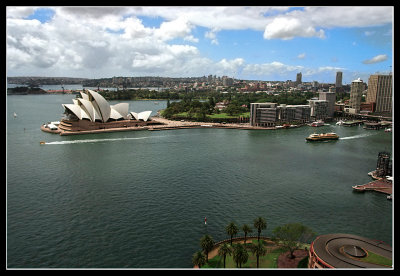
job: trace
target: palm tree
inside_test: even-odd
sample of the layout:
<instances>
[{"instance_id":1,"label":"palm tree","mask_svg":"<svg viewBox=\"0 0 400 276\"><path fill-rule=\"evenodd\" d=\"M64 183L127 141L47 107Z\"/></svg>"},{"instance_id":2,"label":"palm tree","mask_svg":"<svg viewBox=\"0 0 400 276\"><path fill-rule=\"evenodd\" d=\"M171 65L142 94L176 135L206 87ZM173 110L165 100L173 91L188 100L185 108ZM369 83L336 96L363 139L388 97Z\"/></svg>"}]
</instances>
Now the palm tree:
<instances>
[{"instance_id":1,"label":"palm tree","mask_svg":"<svg viewBox=\"0 0 400 276\"><path fill-rule=\"evenodd\" d=\"M238 227L234 224L236 223L232 222L226 227L226 230L227 234L231 236L231 247L232 245L233 236L237 234L238 230Z\"/></svg>"},{"instance_id":2,"label":"palm tree","mask_svg":"<svg viewBox=\"0 0 400 276\"><path fill-rule=\"evenodd\" d=\"M227 255L231 255L232 254L232 250L230 246L227 244L225 243L219 248L218 253L219 256L223 256L224 264L224 269L226 266L225 267L226 262L226 257Z\"/></svg>"},{"instance_id":3,"label":"palm tree","mask_svg":"<svg viewBox=\"0 0 400 276\"><path fill-rule=\"evenodd\" d=\"M253 231L252 230L247 224L244 224L242 227L242 229L245 235L244 244L246 244L247 234Z\"/></svg>"},{"instance_id":4,"label":"palm tree","mask_svg":"<svg viewBox=\"0 0 400 276\"><path fill-rule=\"evenodd\" d=\"M259 256L265 256L266 254L266 250L262 242L258 242L258 243L253 245L251 248L252 253L256 255L257 261L257 268L259 268Z\"/></svg>"},{"instance_id":5,"label":"palm tree","mask_svg":"<svg viewBox=\"0 0 400 276\"><path fill-rule=\"evenodd\" d=\"M193 255L192 260L193 264L198 266L200 269L206 262L206 260L204 254L200 251L197 252Z\"/></svg>"},{"instance_id":6,"label":"palm tree","mask_svg":"<svg viewBox=\"0 0 400 276\"><path fill-rule=\"evenodd\" d=\"M263 229L266 229L267 225L267 224L264 218L260 217L259 217L254 220L254 226L258 231L258 242L260 238L260 234Z\"/></svg>"},{"instance_id":7,"label":"palm tree","mask_svg":"<svg viewBox=\"0 0 400 276\"><path fill-rule=\"evenodd\" d=\"M242 266L242 264L246 263L248 259L248 253L246 249L240 244L235 244L233 252L233 258L236 263L236 266L241 268Z\"/></svg>"},{"instance_id":8,"label":"palm tree","mask_svg":"<svg viewBox=\"0 0 400 276\"><path fill-rule=\"evenodd\" d=\"M208 264L208 254L212 249L214 245L214 242L211 236L209 235L205 235L201 238L200 243L200 245L202 248L206 257L206 261Z\"/></svg>"}]
</instances>

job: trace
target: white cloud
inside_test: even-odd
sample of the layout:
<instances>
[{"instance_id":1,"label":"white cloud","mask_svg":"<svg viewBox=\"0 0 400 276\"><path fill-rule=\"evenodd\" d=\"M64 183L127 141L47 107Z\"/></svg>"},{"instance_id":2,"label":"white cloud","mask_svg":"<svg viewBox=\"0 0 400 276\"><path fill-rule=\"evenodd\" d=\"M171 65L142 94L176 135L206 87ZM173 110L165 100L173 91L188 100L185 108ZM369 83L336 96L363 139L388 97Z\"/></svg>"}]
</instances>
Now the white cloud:
<instances>
[{"instance_id":1,"label":"white cloud","mask_svg":"<svg viewBox=\"0 0 400 276\"><path fill-rule=\"evenodd\" d=\"M266 24L264 35L264 39L279 39L288 40L297 37L312 37L325 38L325 32L323 28L344 27L359 27L376 26L393 22L393 7L371 7L365 6L353 7L349 6L341 7L337 6L335 7L307 7L302 10L294 10L283 14L279 14L270 22Z\"/></svg>"},{"instance_id":2,"label":"white cloud","mask_svg":"<svg viewBox=\"0 0 400 276\"><path fill-rule=\"evenodd\" d=\"M23 18L28 16L34 13L34 11L38 8L36 7L6 7L6 12L7 18Z\"/></svg>"},{"instance_id":3,"label":"white cloud","mask_svg":"<svg viewBox=\"0 0 400 276\"><path fill-rule=\"evenodd\" d=\"M287 75L292 73L296 71L300 71L304 68L303 66L299 66L287 65L277 61L274 61L270 63L256 64L248 64L244 66L242 73L245 75L254 75L258 76L265 75L272 75L276 74L283 75Z\"/></svg>"},{"instance_id":4,"label":"white cloud","mask_svg":"<svg viewBox=\"0 0 400 276\"><path fill-rule=\"evenodd\" d=\"M298 55L297 58L300 59L304 59L306 56L306 54L304 53L302 53Z\"/></svg>"},{"instance_id":5,"label":"white cloud","mask_svg":"<svg viewBox=\"0 0 400 276\"><path fill-rule=\"evenodd\" d=\"M213 74L233 76L239 72L254 75L270 75L280 73L288 77L296 71L307 70L311 74L331 71L327 68L310 69L295 65L289 65L276 61L270 63L248 64L241 58L221 58L214 60L204 57L193 43L197 43L204 37L198 37L197 26L208 28L203 36L213 44L218 44L218 32L225 30L244 30L248 29L263 32L266 39L291 39L295 37L312 37L325 38L325 28L353 26L371 26L393 22L393 9L389 7L312 7L301 10L291 10L287 7L141 7L58 7L48 7L55 12L51 19L42 24L39 20L22 19L35 13L36 7L6 7L6 38L7 72L16 75L33 75L74 76L95 78L113 75L138 75L191 76ZM139 16L150 16L164 19L158 27L146 27ZM368 64L383 60L378 56L363 62ZM300 59L305 58L305 52L296 56ZM180 44L175 42L178 37Z\"/></svg>"},{"instance_id":6,"label":"white cloud","mask_svg":"<svg viewBox=\"0 0 400 276\"><path fill-rule=\"evenodd\" d=\"M189 37L193 26L188 20L185 15L174 20L161 23L160 28L154 30L154 35L164 41L169 40L176 38L180 38Z\"/></svg>"},{"instance_id":7,"label":"white cloud","mask_svg":"<svg viewBox=\"0 0 400 276\"><path fill-rule=\"evenodd\" d=\"M270 23L266 25L264 35L264 39L280 39L287 40L292 39L295 37L314 37L325 38L324 31L321 29L318 31L312 26L306 24L306 22L302 22L300 19L292 17L293 18L283 17L277 17Z\"/></svg>"},{"instance_id":8,"label":"white cloud","mask_svg":"<svg viewBox=\"0 0 400 276\"><path fill-rule=\"evenodd\" d=\"M213 44L218 45L219 43L217 39L216 34L219 30L215 28L212 29L212 30L205 32L205 38L207 38L211 40L211 44Z\"/></svg>"},{"instance_id":9,"label":"white cloud","mask_svg":"<svg viewBox=\"0 0 400 276\"><path fill-rule=\"evenodd\" d=\"M385 54L381 55L378 55L370 59L367 59L362 62L364 64L373 64L377 63L382 62L388 59L387 55Z\"/></svg>"}]
</instances>

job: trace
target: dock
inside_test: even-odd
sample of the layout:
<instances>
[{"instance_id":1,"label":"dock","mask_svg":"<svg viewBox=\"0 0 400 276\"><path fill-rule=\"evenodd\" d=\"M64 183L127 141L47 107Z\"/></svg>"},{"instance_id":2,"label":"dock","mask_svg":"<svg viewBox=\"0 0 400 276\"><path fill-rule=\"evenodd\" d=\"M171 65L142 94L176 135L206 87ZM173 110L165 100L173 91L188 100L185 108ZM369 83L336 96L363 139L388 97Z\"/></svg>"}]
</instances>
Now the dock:
<instances>
[{"instance_id":1,"label":"dock","mask_svg":"<svg viewBox=\"0 0 400 276\"><path fill-rule=\"evenodd\" d=\"M375 191L389 195L393 194L392 193L392 182L387 180L381 179L380 179L361 185L357 185L352 187L354 190L363 192L364 191Z\"/></svg>"},{"instance_id":2,"label":"dock","mask_svg":"<svg viewBox=\"0 0 400 276\"><path fill-rule=\"evenodd\" d=\"M351 121L347 121L343 122L342 126L343 124L343 126L347 126L347 127L359 125L363 124L363 121L359 120L355 120Z\"/></svg>"}]
</instances>

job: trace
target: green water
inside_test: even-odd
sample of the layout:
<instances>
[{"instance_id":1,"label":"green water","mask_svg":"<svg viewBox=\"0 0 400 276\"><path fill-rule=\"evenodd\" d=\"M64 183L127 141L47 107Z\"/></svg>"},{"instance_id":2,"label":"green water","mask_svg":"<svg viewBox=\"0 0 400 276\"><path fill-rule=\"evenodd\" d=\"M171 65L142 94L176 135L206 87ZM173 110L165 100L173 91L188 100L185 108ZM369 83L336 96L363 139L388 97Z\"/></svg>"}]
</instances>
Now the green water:
<instances>
[{"instance_id":1,"label":"green water","mask_svg":"<svg viewBox=\"0 0 400 276\"><path fill-rule=\"evenodd\" d=\"M224 229L229 222L252 225L255 217L262 216L267 220L267 228L262 235L270 236L274 227L291 222L301 222L319 234L348 233L392 243L392 201L386 200L386 195L372 192L360 193L353 192L351 186L372 181L367 173L375 168L379 150L392 151L392 133L332 125L316 128L309 127L275 130L197 129L186 129L151 132L147 131L69 136L62 136L41 132L40 125L46 121L60 120L62 113L61 103L71 103L72 95L37 95L33 96L7 96L7 266L13 268L192 268L191 258L194 252L200 249L199 240L207 232L216 241L229 238ZM341 140L318 143L307 143L304 138L315 131L320 132L335 131ZM130 111L158 110L167 106L165 101L130 101ZM39 141L46 141L47 145L40 145ZM203 224L206 215L207 227Z\"/></svg>"}]
</instances>

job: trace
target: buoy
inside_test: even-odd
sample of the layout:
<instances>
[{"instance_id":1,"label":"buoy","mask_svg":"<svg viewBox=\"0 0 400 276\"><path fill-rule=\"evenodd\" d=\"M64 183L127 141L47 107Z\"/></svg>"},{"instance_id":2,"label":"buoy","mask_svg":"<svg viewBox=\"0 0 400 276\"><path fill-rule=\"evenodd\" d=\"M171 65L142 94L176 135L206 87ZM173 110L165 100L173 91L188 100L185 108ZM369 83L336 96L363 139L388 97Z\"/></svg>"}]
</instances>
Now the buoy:
<instances>
[{"instance_id":1,"label":"buoy","mask_svg":"<svg viewBox=\"0 0 400 276\"><path fill-rule=\"evenodd\" d=\"M41 146L43 144L45 144L45 141L40 141Z\"/></svg>"}]
</instances>

